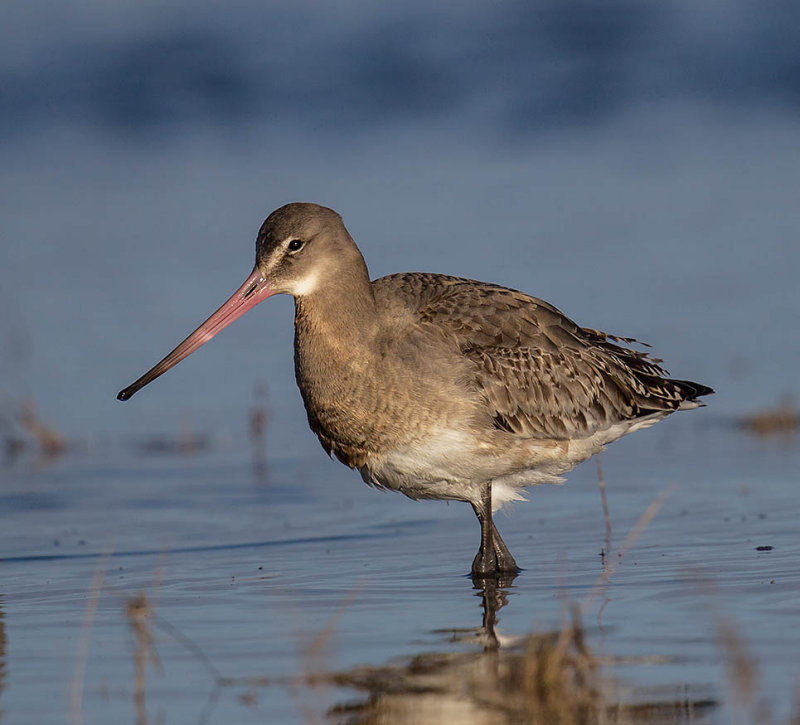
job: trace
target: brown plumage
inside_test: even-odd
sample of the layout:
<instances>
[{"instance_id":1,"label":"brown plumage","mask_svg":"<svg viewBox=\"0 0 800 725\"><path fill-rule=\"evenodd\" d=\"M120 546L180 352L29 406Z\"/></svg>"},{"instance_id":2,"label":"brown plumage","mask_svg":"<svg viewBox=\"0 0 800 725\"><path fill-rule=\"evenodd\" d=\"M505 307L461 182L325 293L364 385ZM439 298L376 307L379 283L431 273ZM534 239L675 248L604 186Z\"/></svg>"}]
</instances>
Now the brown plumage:
<instances>
[{"instance_id":1,"label":"brown plumage","mask_svg":"<svg viewBox=\"0 0 800 725\"><path fill-rule=\"evenodd\" d=\"M661 411L672 412L684 402L711 391L704 386L668 379L665 370L648 354L609 342L636 343L633 338L621 338L577 325L549 303L506 287L443 275L408 273L387 276L372 283L379 295L396 300L402 298L406 307L418 316L420 325L444 327L451 331L458 349L474 366L474 384L491 412L497 427L521 436L562 440L588 436L614 423Z\"/></svg>"},{"instance_id":2,"label":"brown plumage","mask_svg":"<svg viewBox=\"0 0 800 725\"><path fill-rule=\"evenodd\" d=\"M479 577L517 568L492 521L492 508L517 497L525 486L552 481L621 436L659 420L676 410L700 406L697 397L714 392L704 385L668 378L658 359L627 346L636 341L578 326L551 304L503 286L436 274L418 273L394 274L371 282L363 258L335 211L312 204L289 204L270 214L258 233L255 271L226 304L162 361L118 396L124 400L182 359L259 301L278 292L295 296L295 370L310 425L327 452L361 473L367 483L401 492L413 498L453 499L471 503L482 525L481 546L472 568Z\"/></svg>"}]
</instances>

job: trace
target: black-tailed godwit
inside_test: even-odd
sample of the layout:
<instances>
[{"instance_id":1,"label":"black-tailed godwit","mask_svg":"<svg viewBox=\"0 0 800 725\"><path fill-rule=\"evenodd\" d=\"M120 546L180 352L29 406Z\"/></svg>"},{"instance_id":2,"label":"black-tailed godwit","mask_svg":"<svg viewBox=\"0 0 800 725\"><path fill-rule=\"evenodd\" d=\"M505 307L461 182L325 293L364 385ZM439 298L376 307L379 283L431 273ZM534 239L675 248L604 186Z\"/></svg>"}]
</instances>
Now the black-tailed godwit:
<instances>
[{"instance_id":1,"label":"black-tailed godwit","mask_svg":"<svg viewBox=\"0 0 800 725\"><path fill-rule=\"evenodd\" d=\"M295 371L310 425L325 450L359 472L367 483L418 499L458 500L470 503L481 524L481 544L471 569L478 578L518 569L492 520L493 511L505 502L521 498L524 487L559 480L561 475L624 435L657 422L673 412L703 405L696 398L714 392L702 384L668 378L657 360L626 345L634 341L579 326L547 302L502 286L438 274L418 273L395 274L371 281L362 255L335 210L309 203L292 203L274 211L263 224L257 237L255 270L226 303L157 365L117 396L124 401L212 338L215 334L268 296L283 293L295 297Z\"/></svg>"}]
</instances>

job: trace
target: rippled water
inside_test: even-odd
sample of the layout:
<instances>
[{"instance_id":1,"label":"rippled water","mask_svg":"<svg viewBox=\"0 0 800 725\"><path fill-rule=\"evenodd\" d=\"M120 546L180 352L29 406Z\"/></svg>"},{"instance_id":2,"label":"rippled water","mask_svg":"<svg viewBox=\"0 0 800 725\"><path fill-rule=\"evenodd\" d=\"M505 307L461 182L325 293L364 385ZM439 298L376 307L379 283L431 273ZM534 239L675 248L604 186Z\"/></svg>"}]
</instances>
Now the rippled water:
<instances>
[{"instance_id":1,"label":"rippled water","mask_svg":"<svg viewBox=\"0 0 800 725\"><path fill-rule=\"evenodd\" d=\"M37 471L22 462L7 471L0 499L3 584L0 693L4 721L34 723L64 719L78 672L86 666L81 706L85 723L134 720L136 639L125 611L130 600L144 592L155 615L151 623L160 670L147 666L144 710L153 721L210 722L290 721L322 718L329 707L366 698L342 685L309 687L301 679L311 673L343 673L357 665L382 666L424 653L483 651L475 632L482 623L481 597L466 574L478 541L478 527L467 506L415 502L366 488L353 473L319 455L307 458L270 461L266 472L255 473L242 449L237 454L140 459L121 452L101 459L68 460ZM694 701L710 723L730 721L732 676L725 667L734 652L717 637L721 621L734 624L759 675L752 700L766 702L781 722L788 715L799 671L797 623L799 586L795 491L799 448L746 437L700 410L624 440L602 458L613 531L612 561L635 522L660 492L673 493L616 567L609 584L583 613L587 646L607 663L605 672L619 681L615 696L627 701ZM605 532L594 464L579 467L566 486L541 487L499 520L500 529L524 570L507 588L507 604L497 612L500 641L561 627L565 601L583 602L601 577ZM98 607L86 624L93 591ZM215 675L233 680L217 688ZM44 682L51 697L39 697Z\"/></svg>"},{"instance_id":2,"label":"rippled water","mask_svg":"<svg viewBox=\"0 0 800 725\"><path fill-rule=\"evenodd\" d=\"M492 676L520 667L514 638L561 629L566 603L593 597L582 617L587 647L601 661L607 701L689 704L665 722L761 722L788 720L798 679L798 448L794 439L752 439L731 424L740 415L797 395L800 243L797 9L780 2L769 14L745 1L696 7L695 3L501 3L485 9L446 3L401 6L234 3L121 2L105 7L76 0L63 6L35 2L0 5L0 436L10 450L0 477L0 722L286 722L372 716L431 707L416 697L434 680L442 700L487 723L486 691L503 684ZM498 523L524 572L494 597L465 577L478 542L477 524L466 506L416 502L367 489L353 473L325 459L309 431L291 373L291 300L271 299L124 406L113 396L176 344L239 285L252 267L254 232L269 211L293 199L315 201L339 209L375 276L406 270L437 271L502 283L548 299L584 325L649 341L676 377L696 379L718 390L706 409L684 414L615 444L603 458L613 532L610 566L639 517L662 492L672 493L599 591L606 535L593 461L576 470L565 487L539 488ZM27 399L65 442L67 454L47 464L21 414ZM487 602L503 602L497 617L500 660L482 656ZM267 411L267 436L252 446L247 433L254 411ZM453 690L480 671L484 689ZM141 661L150 628L158 660ZM750 697L744 682L748 662L759 672Z\"/></svg>"}]
</instances>

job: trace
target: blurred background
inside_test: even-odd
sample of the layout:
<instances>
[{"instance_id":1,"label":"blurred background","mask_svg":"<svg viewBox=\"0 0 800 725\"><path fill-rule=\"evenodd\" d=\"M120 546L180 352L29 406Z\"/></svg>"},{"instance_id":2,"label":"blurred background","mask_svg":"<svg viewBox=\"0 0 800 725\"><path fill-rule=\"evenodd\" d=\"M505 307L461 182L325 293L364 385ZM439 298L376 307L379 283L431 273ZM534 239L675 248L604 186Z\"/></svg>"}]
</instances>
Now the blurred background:
<instances>
[{"instance_id":1,"label":"blurred background","mask_svg":"<svg viewBox=\"0 0 800 725\"><path fill-rule=\"evenodd\" d=\"M496 618L504 644L530 631L565 631L565 602L586 601L587 643L625 684L608 702L680 702L674 722L786 722L797 710L798 522L798 361L800 357L800 4L787 0L686 0L430 2L187 0L0 2L0 424L0 649L0 719L20 725L48 722L146 722L148 707L158 722L316 722L352 698L357 676L313 703L303 676L438 652L475 654ZM504 284L546 299L582 325L649 342L673 375L715 387L707 406L620 441L601 457L609 492L606 529L594 460L574 470L565 487L540 487L498 525L525 572L495 592L464 577L477 545L477 525L467 507L424 504L372 492L350 471L327 460L307 426L292 366L292 299L272 297L124 405L114 396L174 347L237 288L253 268L255 235L266 214L289 201L314 201L339 210L375 277L398 271L437 271ZM635 543L628 536L668 492L674 493ZM457 668L451 682L459 704L472 674ZM778 438L751 437L732 427L737 423ZM703 707L723 714L701 720Z\"/></svg>"},{"instance_id":2,"label":"blurred background","mask_svg":"<svg viewBox=\"0 0 800 725\"><path fill-rule=\"evenodd\" d=\"M673 374L714 385L713 415L732 417L797 394L800 240L800 6L793 2L627 2L369 3L143 0L31 2L0 5L0 410L7 435L30 435L18 426L26 411L67 439L105 445L112 440L187 427L224 440L244 435L253 399L270 400L270 450L293 454L316 445L306 426L291 363L292 301L273 298L124 407L114 395L171 349L239 285L252 268L254 235L266 214L290 200L316 201L339 210L376 276L398 271L438 271L506 284L545 298L584 325L650 342Z\"/></svg>"}]
</instances>

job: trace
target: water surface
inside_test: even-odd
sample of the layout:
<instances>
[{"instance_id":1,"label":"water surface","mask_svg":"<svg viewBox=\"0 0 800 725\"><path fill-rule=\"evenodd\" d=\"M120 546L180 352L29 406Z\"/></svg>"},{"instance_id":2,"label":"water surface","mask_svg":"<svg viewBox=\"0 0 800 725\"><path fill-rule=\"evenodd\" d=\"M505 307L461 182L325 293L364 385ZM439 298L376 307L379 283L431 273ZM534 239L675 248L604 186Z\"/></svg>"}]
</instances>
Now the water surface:
<instances>
[{"instance_id":1,"label":"water surface","mask_svg":"<svg viewBox=\"0 0 800 725\"><path fill-rule=\"evenodd\" d=\"M0 471L0 722L289 722L373 716L372 706L420 713L433 705L413 697L435 682L442 702L490 722L502 709L480 705L521 660L527 634L560 631L570 604L593 597L582 617L586 646L601 664L607 702L681 704L666 721L761 722L788 720L798 677L798 449L793 438L751 438L732 425L738 416L797 397L800 228L799 22L791 2L764 10L744 0L698 8L695 3L503 3L466 10L460 2L391 6L253 3L119 2L107 7L77 1L0 5L0 437L24 449ZM593 461L577 469L564 487L539 488L498 522L524 572L491 599L465 575L477 545L477 524L466 506L416 502L367 489L354 474L325 458L309 431L292 375L290 299L272 298L124 406L113 397L178 342L234 290L252 269L254 233L270 210L295 199L325 203L341 212L375 276L409 270L442 272L506 284L551 301L583 325L648 341L676 377L700 380L718 390L708 406L616 443L603 459L612 527L611 565L633 525L659 494L673 492L597 594L607 542ZM47 464L21 414L29 403L66 444L66 454ZM500 653L484 658L486 601L495 601ZM250 442L253 414L266 412L266 434ZM483 687L454 691L448 684L480 676ZM147 658L150 629L158 660ZM748 664L759 674L747 692Z\"/></svg>"},{"instance_id":2,"label":"water surface","mask_svg":"<svg viewBox=\"0 0 800 725\"><path fill-rule=\"evenodd\" d=\"M344 673L357 666L398 666L417 655L484 651L482 596L466 573L478 542L478 526L467 506L416 502L366 488L355 475L320 455L272 461L256 476L244 450L187 457L143 458L119 450L113 455L65 461L35 472L24 461L7 471L2 494L3 608L2 696L4 717L15 723L63 720L86 647L82 708L84 722L134 719L136 639L125 606L144 593L155 616L150 620L161 671L147 665L145 711L153 721L302 721L359 697L341 686L307 686L308 675ZM734 680L725 663L734 654L718 635L721 622L732 624L759 676L750 705L762 700L784 720L790 710L798 669L796 628L798 592L795 486L798 449L750 439L699 411L624 440L602 458L611 517L613 576L599 593L605 530L594 464L580 466L565 486L540 487L497 521L524 571L505 590L506 605L497 611L497 638L506 645L529 633L557 631L564 622L565 602L591 601L583 616L587 645L618 684L610 695L624 701L718 703L703 716L727 723ZM673 493L620 562L614 560L628 532L657 495L669 488ZM98 605L87 627L87 612L95 594ZM52 697L37 697L45 682Z\"/></svg>"}]
</instances>

